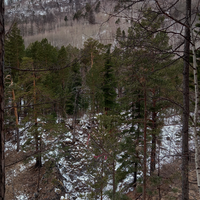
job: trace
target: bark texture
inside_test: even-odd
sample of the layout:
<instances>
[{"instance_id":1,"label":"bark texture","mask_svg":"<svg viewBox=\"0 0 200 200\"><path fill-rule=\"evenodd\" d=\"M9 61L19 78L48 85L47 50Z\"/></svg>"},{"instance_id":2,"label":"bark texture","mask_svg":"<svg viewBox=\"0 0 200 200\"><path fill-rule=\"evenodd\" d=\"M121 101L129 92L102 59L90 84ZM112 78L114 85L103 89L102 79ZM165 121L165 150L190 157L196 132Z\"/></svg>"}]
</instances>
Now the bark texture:
<instances>
[{"instance_id":1,"label":"bark texture","mask_svg":"<svg viewBox=\"0 0 200 200\"><path fill-rule=\"evenodd\" d=\"M3 125L4 121L4 76L4 38L5 34L4 21L4 1L2 0L0 2L0 132L1 136L0 143L0 200L4 200L5 198L5 162L4 145L5 139L3 129L4 129Z\"/></svg>"},{"instance_id":2,"label":"bark texture","mask_svg":"<svg viewBox=\"0 0 200 200\"><path fill-rule=\"evenodd\" d=\"M186 12L185 35L184 54L184 60L183 79L183 117L182 136L182 200L189 200L189 189L188 174L189 154L188 135L189 125L188 120L189 122L189 63L190 43L190 31L191 11L191 0L186 0Z\"/></svg>"},{"instance_id":3,"label":"bark texture","mask_svg":"<svg viewBox=\"0 0 200 200\"><path fill-rule=\"evenodd\" d=\"M199 195L200 193L200 157L199 152L200 154L199 147L199 134L198 136L197 131L198 113L198 106L199 98L198 81L197 63L196 53L195 50L196 50L195 45L195 41L194 36L192 30L191 31L192 40L193 46L192 44L193 61L193 70L194 78L195 96L195 103L194 118L193 127L195 143L195 164L197 179L197 183L199 191Z\"/></svg>"}]
</instances>

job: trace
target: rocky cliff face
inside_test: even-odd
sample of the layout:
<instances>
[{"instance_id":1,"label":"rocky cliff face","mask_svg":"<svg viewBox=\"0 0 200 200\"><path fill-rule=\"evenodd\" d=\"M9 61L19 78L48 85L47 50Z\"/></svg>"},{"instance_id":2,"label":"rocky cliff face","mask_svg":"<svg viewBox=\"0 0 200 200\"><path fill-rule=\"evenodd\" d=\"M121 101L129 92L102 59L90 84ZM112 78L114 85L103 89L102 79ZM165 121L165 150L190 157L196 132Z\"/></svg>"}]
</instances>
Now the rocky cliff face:
<instances>
[{"instance_id":1,"label":"rocky cliff face","mask_svg":"<svg viewBox=\"0 0 200 200\"><path fill-rule=\"evenodd\" d=\"M22 1L17 1L12 3L9 1L7 6L6 7L6 13L7 20L8 21L12 20L13 17L16 17L23 21L35 17L39 17L53 15L54 17L65 14L69 15L73 15L75 13L79 10L83 9L86 5L86 4L90 4L93 8L97 3L98 5L99 0L29 0L20 0Z\"/></svg>"},{"instance_id":2,"label":"rocky cliff face","mask_svg":"<svg viewBox=\"0 0 200 200\"><path fill-rule=\"evenodd\" d=\"M36 40L41 40L42 38L46 38L51 41L53 45L60 46L64 45L71 44L80 48L84 42L87 38L92 37L97 39L101 39L112 40L112 35L114 35L116 28L113 22L110 23L114 25L110 25L108 30L105 26L100 28L100 24L107 19L106 11L105 7L112 7L108 2L96 0L30 0L23 0L16 2L12 3L9 1L6 7L5 18L7 29L14 20L18 22L18 26L25 41L26 46L30 43ZM105 12L100 12L103 10Z\"/></svg>"},{"instance_id":3,"label":"rocky cliff face","mask_svg":"<svg viewBox=\"0 0 200 200\"><path fill-rule=\"evenodd\" d=\"M32 42L46 38L55 46L61 46L70 44L79 48L81 48L86 40L90 37L97 39L104 43L111 43L114 41L116 30L119 26L126 30L129 25L130 27L130 21L126 18L130 13L134 15L135 13L133 5L132 10L128 9L124 19L121 14L120 16L121 25L115 23L118 18L112 17L108 22L109 14L112 13L116 4L117 0L45 0L20 0L12 2L14 0L8 0L5 15L5 21L8 29L10 24L15 20L18 22L18 26L25 41L25 45L27 46ZM177 7L172 7L169 13L178 19L181 19L185 9L184 8L183 0L180 0L176 6ZM164 6L174 4L174 0L165 0L167 1L158 0ZM198 1L200 0L193 0L193 13L197 9ZM149 6L156 9L155 1L149 0ZM144 4L137 4L137 9ZM173 29L180 29L180 27L173 27ZM103 22L107 21L107 23Z\"/></svg>"}]
</instances>

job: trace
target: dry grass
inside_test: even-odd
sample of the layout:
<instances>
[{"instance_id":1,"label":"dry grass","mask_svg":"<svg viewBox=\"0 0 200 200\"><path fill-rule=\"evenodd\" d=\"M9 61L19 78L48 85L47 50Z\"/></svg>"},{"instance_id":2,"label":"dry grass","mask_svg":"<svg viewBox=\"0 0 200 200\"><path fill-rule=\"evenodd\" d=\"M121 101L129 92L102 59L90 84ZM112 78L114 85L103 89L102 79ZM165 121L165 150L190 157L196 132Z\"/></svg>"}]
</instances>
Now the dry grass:
<instances>
[{"instance_id":1,"label":"dry grass","mask_svg":"<svg viewBox=\"0 0 200 200\"><path fill-rule=\"evenodd\" d=\"M24 168L25 163L21 162L6 168L6 199L12 200L11 199L15 200L16 196L23 195L26 200L36 199L35 197L38 196L37 199L39 200L47 200L60 199L60 197L65 195L65 190L61 180L62 178L60 174L58 169L56 168L54 164L49 161L45 163L41 169L35 168L34 163L30 164L26 164L26 168ZM13 162L17 159L21 159L23 157L22 153L10 152L6 159L7 163ZM14 156L10 158L13 154ZM54 189L57 188L57 190Z\"/></svg>"}]
</instances>

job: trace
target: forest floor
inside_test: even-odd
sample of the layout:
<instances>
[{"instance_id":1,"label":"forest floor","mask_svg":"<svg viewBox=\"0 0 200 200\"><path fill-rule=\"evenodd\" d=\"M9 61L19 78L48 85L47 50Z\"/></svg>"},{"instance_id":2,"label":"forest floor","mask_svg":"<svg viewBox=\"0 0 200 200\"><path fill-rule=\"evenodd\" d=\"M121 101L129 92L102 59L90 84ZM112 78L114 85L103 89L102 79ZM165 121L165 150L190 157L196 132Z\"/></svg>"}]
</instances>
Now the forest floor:
<instances>
[{"instance_id":1,"label":"forest floor","mask_svg":"<svg viewBox=\"0 0 200 200\"><path fill-rule=\"evenodd\" d=\"M35 164L32 160L27 163L23 161L17 163L10 166L8 165L24 158L28 155L21 152L18 153L10 151L7 155L6 160L6 165L9 167L6 167L6 199L13 200L17 199L22 200L30 199L31 200L35 199L46 200L60 200L63 195L67 197L65 187L63 183L64 179L59 169L54 162L48 161L43 164L42 168L35 168ZM147 187L148 197L149 200L170 200L174 199L178 200L181 199L181 159L176 159L172 163L165 165L161 167L159 176L163 178L159 185L152 177L148 179ZM196 182L196 174L194 162L194 159L191 159L190 164L189 174L190 200L195 200L200 199L198 192L198 188ZM127 194L131 200L142 199L141 194L132 191ZM70 195L68 195L69 199L82 199L80 198L70 198ZM157 173L155 177L157 177Z\"/></svg>"},{"instance_id":2,"label":"forest floor","mask_svg":"<svg viewBox=\"0 0 200 200\"><path fill-rule=\"evenodd\" d=\"M35 157L33 149L25 152L21 148L19 152L16 151L16 142L12 134L6 134L6 199L11 200L32 200L36 199L41 200L54 200L67 199L78 200L87 199L85 196L89 190L88 189L88 179L91 179L85 171L87 167L87 161L85 158L85 149L88 149L88 132L87 127L90 127L90 122L85 119L80 119L83 121L76 125L77 139L73 145L70 141L71 136L68 131L64 137L63 144L70 146L70 154L65 153L59 161L49 157L48 154L53 154L53 150L42 154L48 157L48 159L43 159L43 166L40 168L35 168ZM181 156L175 152L169 151L169 141L166 141L166 144L162 146L166 154L161 153L161 155L165 161L160 163L160 167L157 165L157 171L155 171L155 176L147 176L147 194L149 200L177 200L181 199ZM190 200L196 200L200 199L198 192L194 159L194 152L193 151L190 156L189 176ZM127 195L131 200L142 199L141 192L136 193L137 190L128 190ZM169 155L173 153L175 156L167 159L165 155ZM21 136L21 143L24 137ZM108 199L105 195L104 200ZM138 184L138 186L143 186Z\"/></svg>"},{"instance_id":3,"label":"forest floor","mask_svg":"<svg viewBox=\"0 0 200 200\"><path fill-rule=\"evenodd\" d=\"M163 165L160 170L159 175L161 178L160 184L159 185L155 178L158 177L158 170L155 174L155 177L149 177L149 178L147 182L147 193L149 194L147 199L150 200L181 200L181 193L182 195L181 188L181 159L179 158L168 164ZM192 200L196 200L200 199L200 196L198 192L196 173L194 159L194 155L191 155L192 160L191 158L189 165L189 199ZM131 199L132 200L138 199L142 200L142 195L138 193L133 192L129 192L128 195Z\"/></svg>"}]
</instances>

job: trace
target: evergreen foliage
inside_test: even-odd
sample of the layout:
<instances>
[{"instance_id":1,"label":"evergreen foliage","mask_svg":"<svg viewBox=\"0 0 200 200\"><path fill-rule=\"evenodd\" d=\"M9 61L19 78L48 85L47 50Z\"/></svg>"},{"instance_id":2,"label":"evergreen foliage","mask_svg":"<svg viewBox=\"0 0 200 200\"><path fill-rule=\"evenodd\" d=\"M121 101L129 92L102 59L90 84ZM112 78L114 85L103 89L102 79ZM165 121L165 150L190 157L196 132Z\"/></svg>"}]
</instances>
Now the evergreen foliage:
<instances>
[{"instance_id":1,"label":"evergreen foliage","mask_svg":"<svg viewBox=\"0 0 200 200\"><path fill-rule=\"evenodd\" d=\"M34 61L34 67L36 68L45 69L49 69L55 67L57 60L57 52L56 48L51 45L46 38L44 39L42 39L41 42L39 42L37 41L29 45L29 46L26 50L26 55L27 57L31 57Z\"/></svg>"},{"instance_id":2,"label":"evergreen foliage","mask_svg":"<svg viewBox=\"0 0 200 200\"><path fill-rule=\"evenodd\" d=\"M165 95L163 92L167 86L167 82L162 73L166 73L168 71L162 72L159 71L153 72L157 69L161 68L169 63L172 57L169 52L170 47L168 44L168 37L166 33L160 33L158 30L162 24L164 19L158 16L149 9L144 12L144 16L139 24L134 22L128 30L127 36L118 28L116 35L121 50L120 57L121 62L118 62L119 66L123 67L123 75L121 79L124 91L122 96L119 100L123 115L122 116L123 123L127 126L123 129L122 136L121 149L123 153L118 160L121 164L117 172L117 178L119 182L125 179L126 177L131 175L133 178L131 183L129 184L136 188L138 181L138 177L142 178L141 173L143 170L143 165L144 161L140 155L144 153L144 139L148 144L147 148L152 150L147 152L147 158L150 162L151 167L150 170L152 174L155 171L157 138L159 137L163 121L161 117L157 120L157 113L162 113L163 107L167 107L169 104L164 101L160 101L160 97ZM144 129L144 103L147 107L148 131L147 139L143 137ZM120 50L115 49L115 56L119 54ZM147 91L146 103L145 100L144 91Z\"/></svg>"},{"instance_id":3,"label":"evergreen foliage","mask_svg":"<svg viewBox=\"0 0 200 200\"><path fill-rule=\"evenodd\" d=\"M116 90L116 81L115 81L113 68L110 56L110 46L106 53L106 57L105 66L103 73L103 84L102 88L104 99L105 112L115 107L116 105L116 95L117 97Z\"/></svg>"},{"instance_id":4,"label":"evergreen foliage","mask_svg":"<svg viewBox=\"0 0 200 200\"><path fill-rule=\"evenodd\" d=\"M70 75L68 85L68 95L66 103L66 110L67 114L71 115L76 113L77 112L77 108L79 108L81 103L81 99L80 95L81 87L82 84L80 83L82 82L81 77L80 70L80 66L78 62L74 63L70 69Z\"/></svg>"},{"instance_id":5,"label":"evergreen foliage","mask_svg":"<svg viewBox=\"0 0 200 200\"><path fill-rule=\"evenodd\" d=\"M91 111L94 113L98 112L102 112L104 107L102 86L103 84L103 76L102 71L103 73L103 67L102 62L104 62L104 60L105 46L97 41L90 38L84 44L83 55L82 63L85 69L86 74L85 81L86 87L90 88L89 89L90 103L91 107Z\"/></svg>"},{"instance_id":6,"label":"evergreen foliage","mask_svg":"<svg viewBox=\"0 0 200 200\"><path fill-rule=\"evenodd\" d=\"M163 179L155 173L157 164L158 142L162 137L161 131L165 119L170 112L179 112L179 110L166 99L176 102L181 105L180 93L175 90L181 86L180 69L181 63L176 62L170 69L163 67L170 64L174 57L170 53L169 39L167 33L158 31L162 26L165 20L150 9L146 9L141 15L140 23L132 22L128 30L123 30L119 27L116 32L116 45L112 49L110 44L105 45L91 38L84 43L83 49L78 49L70 45L59 48L52 46L47 39L35 42L29 45L24 52L23 40L15 24L6 42L5 57L6 66L22 69L18 72L10 71L15 80L13 86L6 84L7 94L6 104L9 105L9 90L14 89L16 93L16 102L24 106L20 109L21 114L20 121L20 128L27 130L22 149L27 152L33 151L36 161L35 167L42 167L42 160L58 163L60 159L66 159L72 165L82 159L88 164L80 169L80 173L85 173L91 178L87 180L87 199L102 199L106 196L114 200L128 200L126 193L128 188L134 188L134 191L142 192L141 185L145 182L143 173L147 174L148 182L155 187L149 192L149 196L154 195L161 184ZM92 6L88 3L85 8L86 16L91 23L95 23ZM81 131L77 131L82 125L78 118L84 114L90 119ZM85 155L76 156L72 155L75 148L79 149L81 143ZM82 16L82 11L78 11L73 17L78 20ZM5 112L9 115L6 119L7 126L12 120L11 113ZM96 4L95 12L99 12L100 6L100 1ZM148 166L148 172L144 172L144 165L146 161ZM79 134L85 134L84 139L79 139ZM47 156L47 152L51 152L51 157ZM200 51L196 51L199 57Z\"/></svg>"},{"instance_id":7,"label":"evergreen foliage","mask_svg":"<svg viewBox=\"0 0 200 200\"><path fill-rule=\"evenodd\" d=\"M74 20L75 20L79 21L83 16L82 12L83 11L79 10L74 14L73 19Z\"/></svg>"},{"instance_id":8,"label":"evergreen foliage","mask_svg":"<svg viewBox=\"0 0 200 200\"><path fill-rule=\"evenodd\" d=\"M20 31L17 26L17 23L15 23L12 28L10 32L5 41L5 66L8 66L14 68L20 68L20 64L24 55L25 48L24 43L24 41L21 35L20 36ZM13 69L10 70L12 71L11 74L13 79L16 80L17 80L17 71Z\"/></svg>"}]
</instances>

